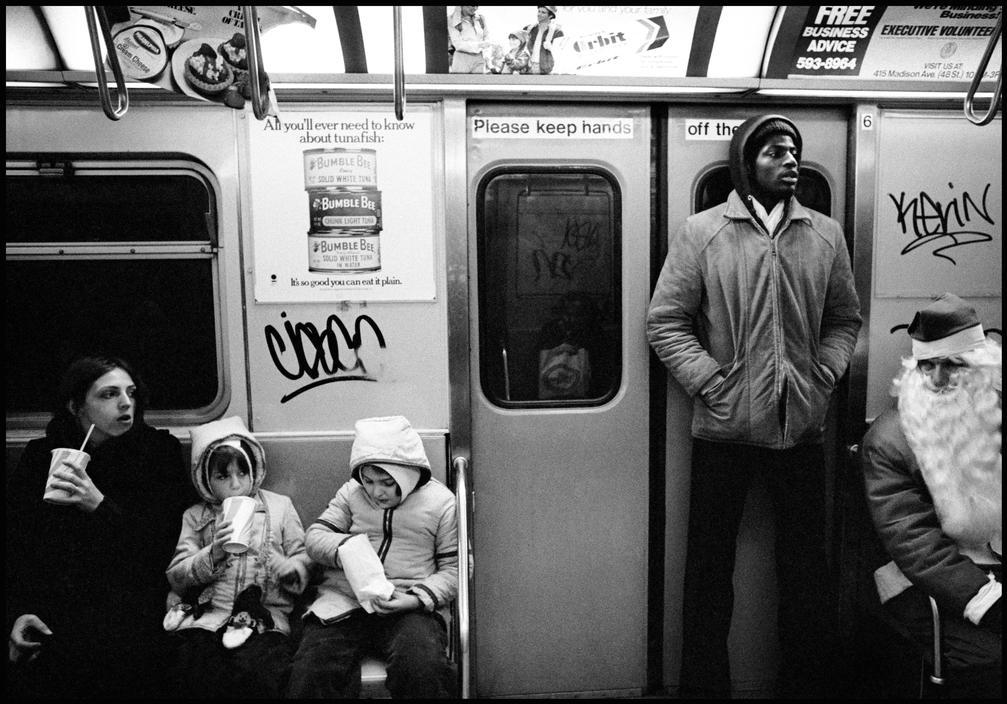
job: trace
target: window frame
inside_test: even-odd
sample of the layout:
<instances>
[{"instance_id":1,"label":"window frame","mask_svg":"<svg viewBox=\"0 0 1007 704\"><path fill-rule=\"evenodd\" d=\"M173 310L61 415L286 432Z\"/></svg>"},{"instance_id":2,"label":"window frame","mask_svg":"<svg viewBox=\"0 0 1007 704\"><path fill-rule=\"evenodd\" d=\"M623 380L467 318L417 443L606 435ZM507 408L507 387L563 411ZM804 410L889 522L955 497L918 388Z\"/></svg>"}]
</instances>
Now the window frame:
<instances>
[{"instance_id":1,"label":"window frame","mask_svg":"<svg viewBox=\"0 0 1007 704\"><path fill-rule=\"evenodd\" d=\"M703 188L714 175L725 171L729 174L730 165L728 161L718 161L710 164L698 173L693 184L690 205L693 214L701 212L707 208L702 208L699 201ZM799 167L801 173L808 173L828 187L829 211L822 213L832 218L831 212L836 209L835 196L835 188L826 171L818 165L812 162L802 162ZM806 203L798 196L798 200L805 206L814 209L813 205ZM713 207L726 201L719 201L705 207ZM733 186L726 191L728 196Z\"/></svg>"},{"instance_id":2,"label":"window frame","mask_svg":"<svg viewBox=\"0 0 1007 704\"><path fill-rule=\"evenodd\" d=\"M74 177L129 176L180 176L197 179L206 190L209 211L205 213L207 237L199 240L78 242L55 239L43 242L5 242L5 263L33 261L119 261L208 260L210 264L210 289L214 318L214 353L218 385L213 397L206 405L194 408L168 409L152 406L145 411L145 420L152 425L192 425L202 423L219 416L230 403L231 382L227 375L226 348L222 302L221 260L222 250L219 240L219 223L221 207L221 187L213 172L202 162L183 154L146 154L141 157L83 153L8 153L6 157L6 178L60 176L65 167L72 166ZM14 411L6 414L7 431L44 429L51 416L51 411Z\"/></svg>"},{"instance_id":3,"label":"window frame","mask_svg":"<svg viewBox=\"0 0 1007 704\"><path fill-rule=\"evenodd\" d=\"M481 176L476 191L476 228L477 296L479 311L477 318L479 348L478 363L478 387L487 402L498 408L512 410L547 410L592 408L604 406L618 396L624 383L624 346L625 336L622 270L623 224L623 192L617 174L601 165L592 163L566 163L553 165L510 163L491 168ZM613 274L611 300L616 305L610 318L618 323L618 339L613 342L612 349L616 354L612 382L603 396L580 399L537 399L507 400L492 392L486 370L489 359L485 345L488 334L484 323L491 307L488 300L489 294L486 287L488 265L486 252L486 192L495 179L502 176L522 176L541 177L550 175L571 176L598 176L611 188L612 202L612 270Z\"/></svg>"}]
</instances>

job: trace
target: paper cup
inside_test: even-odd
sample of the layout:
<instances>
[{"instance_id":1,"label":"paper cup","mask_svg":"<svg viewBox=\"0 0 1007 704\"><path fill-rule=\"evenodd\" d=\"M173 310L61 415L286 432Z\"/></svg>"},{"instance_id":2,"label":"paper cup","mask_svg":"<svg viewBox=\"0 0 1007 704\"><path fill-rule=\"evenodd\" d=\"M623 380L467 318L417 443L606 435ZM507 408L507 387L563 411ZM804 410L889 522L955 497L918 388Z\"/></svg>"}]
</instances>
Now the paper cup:
<instances>
[{"instance_id":1,"label":"paper cup","mask_svg":"<svg viewBox=\"0 0 1007 704\"><path fill-rule=\"evenodd\" d=\"M227 553L238 554L243 553L248 549L251 538L252 526L252 518L254 513L256 502L254 498L247 496L233 496L222 500L223 519L231 521L233 530L230 540L222 547Z\"/></svg>"},{"instance_id":2,"label":"paper cup","mask_svg":"<svg viewBox=\"0 0 1007 704\"><path fill-rule=\"evenodd\" d=\"M63 466L63 462L68 462L81 470L85 469L90 459L90 455L86 452L71 448L56 448L51 451L51 463L43 497L44 501L59 503L63 500L70 498L69 492L51 486L54 471Z\"/></svg>"}]
</instances>

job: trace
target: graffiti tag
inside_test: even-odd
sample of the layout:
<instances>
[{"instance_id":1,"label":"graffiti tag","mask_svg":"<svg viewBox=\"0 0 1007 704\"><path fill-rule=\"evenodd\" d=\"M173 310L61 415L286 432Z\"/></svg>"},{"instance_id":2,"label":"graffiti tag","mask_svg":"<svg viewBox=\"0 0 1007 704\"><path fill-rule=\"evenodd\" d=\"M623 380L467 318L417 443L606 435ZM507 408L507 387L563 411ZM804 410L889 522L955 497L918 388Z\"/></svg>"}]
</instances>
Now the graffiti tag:
<instances>
[{"instance_id":1,"label":"graffiti tag","mask_svg":"<svg viewBox=\"0 0 1007 704\"><path fill-rule=\"evenodd\" d=\"M281 332L271 325L265 325L264 333L269 354L277 371L286 378L296 382L307 377L310 381L282 397L279 402L285 403L300 394L328 383L354 380L361 381L378 381L368 373L365 363L360 355L365 325L381 350L386 347L384 336L375 321L367 315L360 315L355 320L352 334L338 316L334 314L328 317L324 328L320 332L313 323L284 320L283 331L286 335L286 342ZM344 363L341 354L341 346L352 355L352 364ZM281 318L286 318L286 313L281 311Z\"/></svg>"},{"instance_id":2,"label":"graffiti tag","mask_svg":"<svg viewBox=\"0 0 1007 704\"><path fill-rule=\"evenodd\" d=\"M558 248L553 249L546 242L542 235L538 235L539 245L530 253L532 264L535 274L534 281L538 282L544 275L552 279L561 279L572 280L578 268L591 265L599 259L601 244L601 224L595 221L581 221L574 216L566 220L562 241Z\"/></svg>"},{"instance_id":3,"label":"graffiti tag","mask_svg":"<svg viewBox=\"0 0 1007 704\"><path fill-rule=\"evenodd\" d=\"M978 204L969 191L963 191L960 196L951 198L943 203L922 190L918 196L907 198L906 192L901 192L897 198L893 193L888 194L896 209L896 221L904 234L912 234L914 239L901 250L901 255L906 255L920 247L933 243L942 245L932 251L933 256L945 259L956 265L957 261L944 252L954 248L991 241L992 235L973 228L982 226L979 221L994 225L994 221L990 215L987 200L992 185L987 182ZM954 188L953 183L948 183L949 188Z\"/></svg>"}]
</instances>

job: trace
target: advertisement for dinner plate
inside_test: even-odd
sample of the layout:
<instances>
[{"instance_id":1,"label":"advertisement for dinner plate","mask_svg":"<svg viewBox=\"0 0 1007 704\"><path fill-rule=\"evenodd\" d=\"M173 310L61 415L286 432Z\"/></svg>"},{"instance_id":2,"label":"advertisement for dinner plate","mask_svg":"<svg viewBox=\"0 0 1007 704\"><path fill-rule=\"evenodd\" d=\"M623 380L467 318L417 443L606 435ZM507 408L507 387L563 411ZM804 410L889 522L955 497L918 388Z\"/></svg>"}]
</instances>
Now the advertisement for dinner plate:
<instances>
[{"instance_id":1,"label":"advertisement for dinner plate","mask_svg":"<svg viewBox=\"0 0 1007 704\"><path fill-rule=\"evenodd\" d=\"M251 95L245 20L240 6L118 6L109 8L112 38L116 56L127 80L136 80L156 84L168 90L179 92L193 98L219 103L237 109L244 108ZM277 6L257 6L260 34L280 24L301 22L314 26L315 18L293 7ZM270 114L277 114L275 97L270 89Z\"/></svg>"}]
</instances>

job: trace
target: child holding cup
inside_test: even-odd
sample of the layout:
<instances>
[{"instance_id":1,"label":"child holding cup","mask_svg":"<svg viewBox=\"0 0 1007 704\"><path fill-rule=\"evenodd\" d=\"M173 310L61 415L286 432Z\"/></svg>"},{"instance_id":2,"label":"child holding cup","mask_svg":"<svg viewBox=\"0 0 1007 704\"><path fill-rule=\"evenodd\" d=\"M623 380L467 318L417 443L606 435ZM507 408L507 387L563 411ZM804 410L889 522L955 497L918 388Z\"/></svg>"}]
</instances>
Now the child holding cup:
<instances>
[{"instance_id":1,"label":"child holding cup","mask_svg":"<svg viewBox=\"0 0 1007 704\"><path fill-rule=\"evenodd\" d=\"M310 561L305 551L303 525L289 497L260 488L266 474L265 450L237 416L200 425L192 430L191 481L203 500L185 511L174 557L166 570L172 590L172 604L164 620L164 629L176 632L177 654L175 683L177 695L196 698L235 697L283 697L291 655L289 616L296 597L308 585Z\"/></svg>"}]
</instances>

